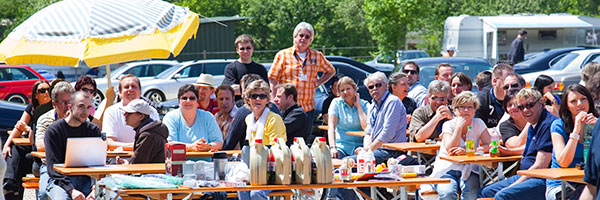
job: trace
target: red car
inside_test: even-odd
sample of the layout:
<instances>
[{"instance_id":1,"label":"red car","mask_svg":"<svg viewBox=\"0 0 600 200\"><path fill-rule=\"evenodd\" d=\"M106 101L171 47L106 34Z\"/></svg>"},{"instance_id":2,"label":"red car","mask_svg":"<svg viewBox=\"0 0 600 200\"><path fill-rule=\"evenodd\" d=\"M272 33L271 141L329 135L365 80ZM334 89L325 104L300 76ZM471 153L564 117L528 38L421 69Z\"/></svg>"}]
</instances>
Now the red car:
<instances>
[{"instance_id":1,"label":"red car","mask_svg":"<svg viewBox=\"0 0 600 200\"><path fill-rule=\"evenodd\" d=\"M26 104L29 103L32 96L32 88L34 83L41 79L48 80L31 68L27 66L19 65L0 65L0 99L8 101Z\"/></svg>"}]
</instances>

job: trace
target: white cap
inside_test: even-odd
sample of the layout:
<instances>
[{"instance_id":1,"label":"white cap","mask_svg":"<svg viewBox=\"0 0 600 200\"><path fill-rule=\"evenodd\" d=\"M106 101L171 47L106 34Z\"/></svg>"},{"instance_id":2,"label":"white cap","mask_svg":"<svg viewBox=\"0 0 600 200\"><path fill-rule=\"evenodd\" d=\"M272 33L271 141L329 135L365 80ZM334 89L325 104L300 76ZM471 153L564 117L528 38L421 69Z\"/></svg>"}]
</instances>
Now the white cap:
<instances>
[{"instance_id":1,"label":"white cap","mask_svg":"<svg viewBox=\"0 0 600 200\"><path fill-rule=\"evenodd\" d=\"M458 51L455 46L449 46L447 49L447 51L451 51L458 52Z\"/></svg>"},{"instance_id":2,"label":"white cap","mask_svg":"<svg viewBox=\"0 0 600 200\"><path fill-rule=\"evenodd\" d=\"M195 84L197 86L208 86L212 87L214 82L214 80L213 76L209 74L203 74L205 73L201 74L200 75L197 80Z\"/></svg>"},{"instance_id":3,"label":"white cap","mask_svg":"<svg viewBox=\"0 0 600 200\"><path fill-rule=\"evenodd\" d=\"M129 102L127 106L120 108L123 111L127 113L134 113L138 112L147 115L151 115L152 113L152 108L145 100L141 99L136 99L130 102Z\"/></svg>"}]
</instances>

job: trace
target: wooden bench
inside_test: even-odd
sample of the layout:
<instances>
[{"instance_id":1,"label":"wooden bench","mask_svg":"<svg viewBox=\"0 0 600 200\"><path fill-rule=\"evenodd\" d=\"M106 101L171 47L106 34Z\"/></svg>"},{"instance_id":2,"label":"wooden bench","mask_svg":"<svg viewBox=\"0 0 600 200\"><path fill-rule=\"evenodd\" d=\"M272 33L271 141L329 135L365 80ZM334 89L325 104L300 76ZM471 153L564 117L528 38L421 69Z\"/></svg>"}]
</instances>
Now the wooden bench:
<instances>
[{"instance_id":1,"label":"wooden bench","mask_svg":"<svg viewBox=\"0 0 600 200\"><path fill-rule=\"evenodd\" d=\"M22 186L26 189L32 189L36 190L39 189L39 178L37 177L23 177L22 180L23 181Z\"/></svg>"},{"instance_id":2,"label":"wooden bench","mask_svg":"<svg viewBox=\"0 0 600 200\"><path fill-rule=\"evenodd\" d=\"M479 198L476 200L494 200L494 198L492 197L489 197L485 198Z\"/></svg>"},{"instance_id":3,"label":"wooden bench","mask_svg":"<svg viewBox=\"0 0 600 200\"><path fill-rule=\"evenodd\" d=\"M284 197L285 200L291 200L294 194L291 190L288 190L284 191L275 191L272 192L267 196L272 197ZM136 196L122 196L122 200L144 200L148 199L146 197ZM172 199L181 199L185 198L189 194L174 194ZM238 198L238 196L237 192L228 192L227 194L227 198ZM192 199L201 197L203 195L201 194L194 194L193 196L192 194Z\"/></svg>"}]
</instances>

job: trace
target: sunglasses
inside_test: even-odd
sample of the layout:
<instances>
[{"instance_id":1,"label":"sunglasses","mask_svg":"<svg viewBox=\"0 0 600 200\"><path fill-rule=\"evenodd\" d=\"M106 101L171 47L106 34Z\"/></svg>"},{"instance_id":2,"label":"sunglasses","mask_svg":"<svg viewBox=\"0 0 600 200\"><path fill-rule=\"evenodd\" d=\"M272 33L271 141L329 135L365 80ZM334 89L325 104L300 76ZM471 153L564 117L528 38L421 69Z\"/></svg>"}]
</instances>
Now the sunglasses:
<instances>
[{"instance_id":1,"label":"sunglasses","mask_svg":"<svg viewBox=\"0 0 600 200\"><path fill-rule=\"evenodd\" d=\"M94 89L82 88L80 89L83 91L91 94L95 94L95 90Z\"/></svg>"},{"instance_id":2,"label":"sunglasses","mask_svg":"<svg viewBox=\"0 0 600 200\"><path fill-rule=\"evenodd\" d=\"M310 39L311 37L311 35L307 34L308 35L302 34L297 35L301 38Z\"/></svg>"},{"instance_id":3,"label":"sunglasses","mask_svg":"<svg viewBox=\"0 0 600 200\"><path fill-rule=\"evenodd\" d=\"M267 99L267 94L251 94L250 97L252 99Z\"/></svg>"},{"instance_id":4,"label":"sunglasses","mask_svg":"<svg viewBox=\"0 0 600 200\"><path fill-rule=\"evenodd\" d=\"M404 70L402 71L406 74L417 74L419 73L415 70Z\"/></svg>"},{"instance_id":5,"label":"sunglasses","mask_svg":"<svg viewBox=\"0 0 600 200\"><path fill-rule=\"evenodd\" d=\"M522 111L526 108L528 109L532 109L533 107L537 105L538 101L537 100L523 105L518 105L517 108Z\"/></svg>"},{"instance_id":6,"label":"sunglasses","mask_svg":"<svg viewBox=\"0 0 600 200\"><path fill-rule=\"evenodd\" d=\"M431 96L431 100L436 101L446 101L447 99L447 97L443 97Z\"/></svg>"},{"instance_id":7,"label":"sunglasses","mask_svg":"<svg viewBox=\"0 0 600 200\"><path fill-rule=\"evenodd\" d=\"M184 101L189 101L187 100L191 101L194 101L198 98L194 97L181 97L181 100Z\"/></svg>"},{"instance_id":8,"label":"sunglasses","mask_svg":"<svg viewBox=\"0 0 600 200\"><path fill-rule=\"evenodd\" d=\"M50 89L48 88L41 88L43 89L38 89L37 92L40 93L44 93L49 92Z\"/></svg>"},{"instance_id":9,"label":"sunglasses","mask_svg":"<svg viewBox=\"0 0 600 200\"><path fill-rule=\"evenodd\" d=\"M373 90L373 89L382 87L382 83L375 83L377 84L367 86L367 87L369 90Z\"/></svg>"},{"instance_id":10,"label":"sunglasses","mask_svg":"<svg viewBox=\"0 0 600 200\"><path fill-rule=\"evenodd\" d=\"M244 51L249 50L247 51L252 50L252 47L248 46L250 47L243 47L239 48L238 47L239 51Z\"/></svg>"},{"instance_id":11,"label":"sunglasses","mask_svg":"<svg viewBox=\"0 0 600 200\"><path fill-rule=\"evenodd\" d=\"M510 88L518 88L519 86L519 84L517 83L510 85L504 85L503 88L504 90L508 90Z\"/></svg>"}]
</instances>

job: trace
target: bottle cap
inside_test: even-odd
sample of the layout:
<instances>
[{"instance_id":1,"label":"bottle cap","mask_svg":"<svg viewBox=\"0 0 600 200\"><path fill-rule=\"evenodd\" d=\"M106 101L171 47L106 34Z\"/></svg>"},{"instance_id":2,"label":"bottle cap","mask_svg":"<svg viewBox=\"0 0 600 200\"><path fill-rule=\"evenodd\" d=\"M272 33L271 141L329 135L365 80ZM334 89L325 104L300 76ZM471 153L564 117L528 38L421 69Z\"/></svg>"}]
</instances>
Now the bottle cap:
<instances>
[{"instance_id":1,"label":"bottle cap","mask_svg":"<svg viewBox=\"0 0 600 200\"><path fill-rule=\"evenodd\" d=\"M326 142L326 138L324 137L318 137L318 140L321 142Z\"/></svg>"},{"instance_id":2,"label":"bottle cap","mask_svg":"<svg viewBox=\"0 0 600 200\"><path fill-rule=\"evenodd\" d=\"M255 143L262 143L262 139L255 139Z\"/></svg>"},{"instance_id":3,"label":"bottle cap","mask_svg":"<svg viewBox=\"0 0 600 200\"><path fill-rule=\"evenodd\" d=\"M469 131L470 130L473 128L470 126L467 127Z\"/></svg>"}]
</instances>

